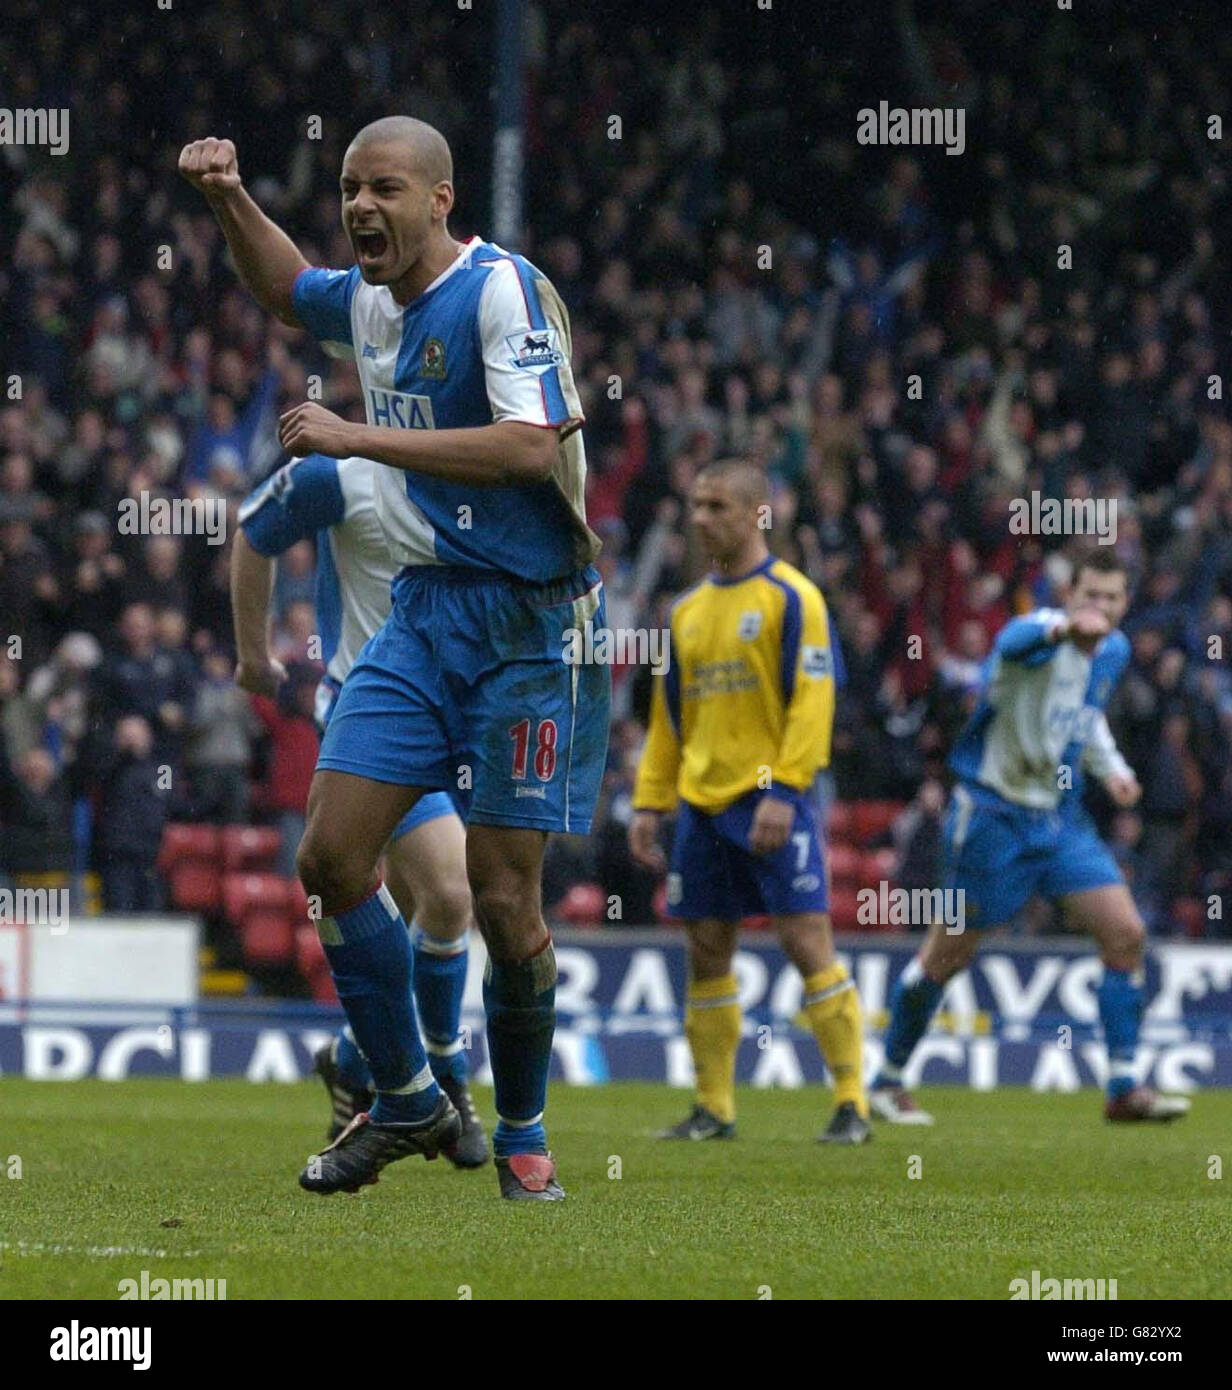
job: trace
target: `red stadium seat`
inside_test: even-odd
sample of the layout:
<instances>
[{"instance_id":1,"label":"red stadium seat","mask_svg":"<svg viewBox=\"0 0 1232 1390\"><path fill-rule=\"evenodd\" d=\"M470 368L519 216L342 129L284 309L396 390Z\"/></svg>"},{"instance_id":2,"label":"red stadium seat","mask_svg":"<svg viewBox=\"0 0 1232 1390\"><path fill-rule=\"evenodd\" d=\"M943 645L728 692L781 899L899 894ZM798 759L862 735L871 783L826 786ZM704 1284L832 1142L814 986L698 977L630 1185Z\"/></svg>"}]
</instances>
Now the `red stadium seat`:
<instances>
[{"instance_id":1,"label":"red stadium seat","mask_svg":"<svg viewBox=\"0 0 1232 1390\"><path fill-rule=\"evenodd\" d=\"M876 850L860 853L859 886L875 886L882 881L892 882L897 869L898 855L892 848L884 847Z\"/></svg>"},{"instance_id":2,"label":"red stadium seat","mask_svg":"<svg viewBox=\"0 0 1232 1390\"><path fill-rule=\"evenodd\" d=\"M829 911L834 928L839 931L868 930L855 919L858 906L857 888L850 886L836 886L831 889Z\"/></svg>"},{"instance_id":3,"label":"red stadium seat","mask_svg":"<svg viewBox=\"0 0 1232 1390\"><path fill-rule=\"evenodd\" d=\"M828 861L832 885L836 887L859 886L859 879L862 856L859 851L846 844L831 844L828 849Z\"/></svg>"},{"instance_id":4,"label":"red stadium seat","mask_svg":"<svg viewBox=\"0 0 1232 1390\"><path fill-rule=\"evenodd\" d=\"M164 825L157 860L157 869L165 877L170 877L172 871L177 864L185 861L214 862L219 855L219 832L217 826L174 823Z\"/></svg>"},{"instance_id":5,"label":"red stadium seat","mask_svg":"<svg viewBox=\"0 0 1232 1390\"><path fill-rule=\"evenodd\" d=\"M313 999L325 1003L337 1003L337 996L333 984L330 969L319 940L315 926L301 925L294 928L294 946L295 964L308 986Z\"/></svg>"},{"instance_id":6,"label":"red stadium seat","mask_svg":"<svg viewBox=\"0 0 1232 1390\"><path fill-rule=\"evenodd\" d=\"M220 908L222 882L217 862L189 858L174 863L167 874L171 902L174 907L182 911L209 914L216 913Z\"/></svg>"},{"instance_id":7,"label":"red stadium seat","mask_svg":"<svg viewBox=\"0 0 1232 1390\"><path fill-rule=\"evenodd\" d=\"M1201 938L1205 933L1207 925L1203 900L1196 898L1188 897L1176 899L1172 905L1172 913L1182 928L1186 936L1193 938Z\"/></svg>"},{"instance_id":8,"label":"red stadium seat","mask_svg":"<svg viewBox=\"0 0 1232 1390\"><path fill-rule=\"evenodd\" d=\"M238 933L246 963L253 967L286 965L291 962L295 951L295 925L292 915L289 881L269 873L228 873L222 879L222 896L224 915Z\"/></svg>"},{"instance_id":9,"label":"red stadium seat","mask_svg":"<svg viewBox=\"0 0 1232 1390\"><path fill-rule=\"evenodd\" d=\"M585 882L572 885L558 904L555 915L571 926L591 927L600 925L606 921L607 900L600 885L592 882Z\"/></svg>"},{"instance_id":10,"label":"red stadium seat","mask_svg":"<svg viewBox=\"0 0 1232 1390\"><path fill-rule=\"evenodd\" d=\"M885 800L866 800L852 803L852 837L855 842L865 845L888 830L892 823L905 808L905 803Z\"/></svg>"},{"instance_id":11,"label":"red stadium seat","mask_svg":"<svg viewBox=\"0 0 1232 1390\"><path fill-rule=\"evenodd\" d=\"M231 872L240 870L257 871L272 871L281 847L281 832L274 827L245 825L228 825L221 828L221 854L224 871Z\"/></svg>"},{"instance_id":12,"label":"red stadium seat","mask_svg":"<svg viewBox=\"0 0 1232 1390\"><path fill-rule=\"evenodd\" d=\"M313 999L318 1002L333 1004L338 1004L337 995L330 972L327 967L323 972L319 972L310 977L308 981Z\"/></svg>"},{"instance_id":13,"label":"red stadium seat","mask_svg":"<svg viewBox=\"0 0 1232 1390\"><path fill-rule=\"evenodd\" d=\"M275 911L290 917L288 881L277 875L265 873L229 873L224 876L222 883L222 899L225 918L239 930L250 914L257 911Z\"/></svg>"},{"instance_id":14,"label":"red stadium seat","mask_svg":"<svg viewBox=\"0 0 1232 1390\"><path fill-rule=\"evenodd\" d=\"M288 898L288 906L294 921L298 924L311 920L309 909L308 897L302 884L298 878L286 879Z\"/></svg>"},{"instance_id":15,"label":"red stadium seat","mask_svg":"<svg viewBox=\"0 0 1232 1390\"><path fill-rule=\"evenodd\" d=\"M281 966L291 962L295 948L295 932L290 916L286 911L262 910L250 912L240 926L240 938L245 960L251 966Z\"/></svg>"},{"instance_id":16,"label":"red stadium seat","mask_svg":"<svg viewBox=\"0 0 1232 1390\"><path fill-rule=\"evenodd\" d=\"M327 972L329 967L315 927L311 925L300 925L294 928L294 942L295 962L301 974L308 980L323 967Z\"/></svg>"},{"instance_id":17,"label":"red stadium seat","mask_svg":"<svg viewBox=\"0 0 1232 1390\"><path fill-rule=\"evenodd\" d=\"M851 837L852 817L851 807L849 803L835 801L829 808L828 823L824 830L826 838L831 842L845 841Z\"/></svg>"}]
</instances>

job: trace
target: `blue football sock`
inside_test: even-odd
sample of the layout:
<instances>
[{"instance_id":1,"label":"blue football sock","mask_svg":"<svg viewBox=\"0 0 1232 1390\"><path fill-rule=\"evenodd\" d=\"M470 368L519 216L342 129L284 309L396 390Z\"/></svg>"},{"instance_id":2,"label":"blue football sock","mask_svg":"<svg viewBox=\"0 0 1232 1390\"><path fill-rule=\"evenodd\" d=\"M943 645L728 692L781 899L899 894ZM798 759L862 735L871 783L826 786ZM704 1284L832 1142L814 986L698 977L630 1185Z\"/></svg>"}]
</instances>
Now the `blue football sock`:
<instances>
[{"instance_id":1,"label":"blue football sock","mask_svg":"<svg viewBox=\"0 0 1232 1390\"><path fill-rule=\"evenodd\" d=\"M901 974L893 992L891 1002L891 1016L885 1043L885 1063L874 1080L872 1086L895 1086L901 1083L901 1072L928 1026L944 991L944 986L925 976L918 958L913 958Z\"/></svg>"},{"instance_id":2,"label":"blue football sock","mask_svg":"<svg viewBox=\"0 0 1232 1390\"><path fill-rule=\"evenodd\" d=\"M347 1085L357 1088L372 1088L372 1074L367 1062L355 1041L351 1028L348 1023L337 1034L334 1047L334 1060L342 1079Z\"/></svg>"},{"instance_id":3,"label":"blue football sock","mask_svg":"<svg viewBox=\"0 0 1232 1390\"><path fill-rule=\"evenodd\" d=\"M412 989L412 951L406 927L389 890L383 885L349 910L319 919L318 932L355 1041L370 1067L378 1096L371 1118L380 1123L416 1121L427 1117L438 1103L440 1094L427 1063L416 1020Z\"/></svg>"},{"instance_id":4,"label":"blue football sock","mask_svg":"<svg viewBox=\"0 0 1232 1390\"><path fill-rule=\"evenodd\" d=\"M454 941L439 941L420 930L413 933L414 949L414 989L431 1071L438 1081L445 1078L465 1080L469 1071L466 1054L459 1033L460 1016L468 963L468 947L465 935Z\"/></svg>"},{"instance_id":5,"label":"blue football sock","mask_svg":"<svg viewBox=\"0 0 1232 1390\"><path fill-rule=\"evenodd\" d=\"M1142 1007L1144 977L1141 971L1134 972L1115 970L1105 966L1103 978L1097 992L1098 1004L1108 1057L1107 1096L1114 1100L1134 1088L1133 1064L1137 1046Z\"/></svg>"},{"instance_id":6,"label":"blue football sock","mask_svg":"<svg viewBox=\"0 0 1232 1390\"><path fill-rule=\"evenodd\" d=\"M492 1139L496 1156L546 1150L546 1131L542 1123L555 1022L555 990L557 975L554 950L550 937L544 948L523 962L489 962L485 971L483 994L486 1013L489 1060L493 1075L498 1122Z\"/></svg>"}]
</instances>

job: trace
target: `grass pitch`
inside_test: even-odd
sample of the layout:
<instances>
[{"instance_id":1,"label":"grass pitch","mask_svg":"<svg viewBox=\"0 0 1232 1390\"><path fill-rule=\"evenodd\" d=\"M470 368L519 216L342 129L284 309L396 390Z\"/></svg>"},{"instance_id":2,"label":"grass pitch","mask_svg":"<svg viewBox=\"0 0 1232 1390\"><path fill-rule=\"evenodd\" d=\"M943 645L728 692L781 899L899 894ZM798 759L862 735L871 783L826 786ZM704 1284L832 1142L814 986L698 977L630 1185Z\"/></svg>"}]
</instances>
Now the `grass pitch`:
<instances>
[{"instance_id":1,"label":"grass pitch","mask_svg":"<svg viewBox=\"0 0 1232 1390\"><path fill-rule=\"evenodd\" d=\"M551 1205L502 1203L492 1167L470 1173L414 1158L399 1162L360 1197L308 1195L296 1187L297 1168L322 1141L327 1105L319 1082L289 1086L161 1081L39 1083L0 1079L0 1298L116 1298L120 1279L225 1278L227 1299L458 1299L466 1288L474 1299L758 1299L879 1298L1005 1299L1015 1277L1117 1278L1119 1298L1226 1298L1232 1279L1227 1179L1211 1177L1213 1155L1232 1167L1232 1092L1201 1093L1189 1118L1166 1128L1105 1125L1096 1092L1046 1096L1008 1089L987 1095L947 1088L920 1093L939 1121L932 1130L877 1126L872 1145L834 1150L813 1141L831 1107L828 1091L740 1091L737 1140L690 1144L657 1142L650 1133L686 1112L689 1094L649 1083L552 1089L547 1118L568 1201ZM490 1091L475 1097L490 1118Z\"/></svg>"}]
</instances>

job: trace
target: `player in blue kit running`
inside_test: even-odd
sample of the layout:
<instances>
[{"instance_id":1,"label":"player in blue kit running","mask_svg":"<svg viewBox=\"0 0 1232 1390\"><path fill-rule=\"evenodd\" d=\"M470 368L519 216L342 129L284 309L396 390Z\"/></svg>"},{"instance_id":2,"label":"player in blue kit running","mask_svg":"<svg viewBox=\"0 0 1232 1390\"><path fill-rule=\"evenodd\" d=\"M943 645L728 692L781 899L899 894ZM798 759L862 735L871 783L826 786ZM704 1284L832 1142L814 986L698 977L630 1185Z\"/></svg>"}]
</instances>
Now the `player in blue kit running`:
<instances>
[{"instance_id":1,"label":"player in blue kit running","mask_svg":"<svg viewBox=\"0 0 1232 1390\"><path fill-rule=\"evenodd\" d=\"M974 957L981 931L1009 921L1035 893L1060 903L1070 925L1094 937L1105 965L1097 999L1109 1059L1105 1113L1111 1121L1168 1121L1187 1113L1189 1101L1135 1085L1133 1069L1142 1008L1145 929L1121 874L1080 800L1082 773L1098 777L1117 806L1131 807L1142 794L1135 777L1117 750L1103 710L1128 661L1129 644L1117 626L1128 608L1128 573L1112 551L1096 548L1077 561L1065 610L1042 610L1014 619L1001 631L985 669L982 695L949 760L957 778L945 826L946 888L964 892L962 930L951 935L944 924L932 924L920 952L904 971L893 993L884 1062L869 1096L873 1114L898 1124L932 1124L903 1087L902 1072L940 1001L946 983Z\"/></svg>"},{"instance_id":2,"label":"player in blue kit running","mask_svg":"<svg viewBox=\"0 0 1232 1390\"><path fill-rule=\"evenodd\" d=\"M466 799L468 877L489 956L483 992L498 1122L492 1139L502 1195L515 1201L563 1198L542 1123L555 1017L556 960L541 910L541 867L548 831L588 832L606 753L611 682L605 666L565 663L569 632L605 624L597 538L585 523L582 411L571 374L569 317L551 284L528 262L476 237L456 243L445 226L453 202L452 157L440 132L408 117L387 117L362 129L347 149L341 173L341 215L358 264L349 271L313 269L245 192L230 141L198 140L181 151L179 170L209 199L245 285L268 311L356 359L369 424L350 424L314 402L297 405L280 420L280 440L290 454L373 458L378 516L397 571L391 616L360 654L339 695L323 741L297 864L306 890L322 899L319 931L351 1029L372 1070L377 1101L299 1176L311 1191L357 1190L393 1160L418 1152L432 1158L459 1135L458 1114L434 1081L420 1042L410 985L411 953L405 923L377 871L378 856L402 816L427 791L458 789Z\"/></svg>"},{"instance_id":3,"label":"player in blue kit running","mask_svg":"<svg viewBox=\"0 0 1232 1390\"><path fill-rule=\"evenodd\" d=\"M317 693L317 721L325 729L343 683L361 647L380 627L390 611L390 586L395 573L375 511L373 478L377 465L363 458L334 459L314 454L278 469L241 504L231 567L231 594L238 659L237 683L255 693L273 695L283 674L268 650L268 610L274 575L274 558L299 541L315 537L317 552L315 603L326 670ZM412 928L414 993L432 1073L459 1113L463 1126L461 1138L443 1152L457 1167L479 1167L488 1159L487 1141L468 1087L468 1064L458 1028L468 963L467 936L473 917L465 861L465 833L452 798L447 792L426 793L397 824L384 857L392 897ZM333 1141L359 1113L372 1106L371 1072L347 1025L314 1056L314 1067L329 1092L332 1114L329 1137Z\"/></svg>"}]
</instances>

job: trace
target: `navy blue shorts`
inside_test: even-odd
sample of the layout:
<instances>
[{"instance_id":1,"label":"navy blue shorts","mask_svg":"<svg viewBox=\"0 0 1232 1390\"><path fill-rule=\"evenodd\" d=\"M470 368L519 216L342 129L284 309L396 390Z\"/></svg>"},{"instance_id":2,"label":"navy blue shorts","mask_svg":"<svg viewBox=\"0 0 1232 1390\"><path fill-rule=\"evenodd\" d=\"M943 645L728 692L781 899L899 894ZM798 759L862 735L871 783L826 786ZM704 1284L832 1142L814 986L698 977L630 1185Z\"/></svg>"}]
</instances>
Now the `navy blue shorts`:
<instances>
[{"instance_id":1,"label":"navy blue shorts","mask_svg":"<svg viewBox=\"0 0 1232 1390\"><path fill-rule=\"evenodd\" d=\"M602 582L593 566L547 584L522 583L484 571L443 566L411 566L401 572L392 586L393 608L385 624L363 647L330 715L316 766L389 783L457 793L467 822L588 833L607 755L611 676L605 664L568 664L569 631L606 625Z\"/></svg>"},{"instance_id":2,"label":"navy blue shorts","mask_svg":"<svg viewBox=\"0 0 1232 1390\"><path fill-rule=\"evenodd\" d=\"M751 791L718 814L708 814L686 802L680 802L667 878L667 910L671 916L689 920L708 918L729 921L766 914L777 916L827 911L828 903L824 858L810 791L793 794L794 820L787 843L773 855L755 854L748 846L754 812L765 791ZM777 788L774 795L786 800Z\"/></svg>"}]
</instances>

